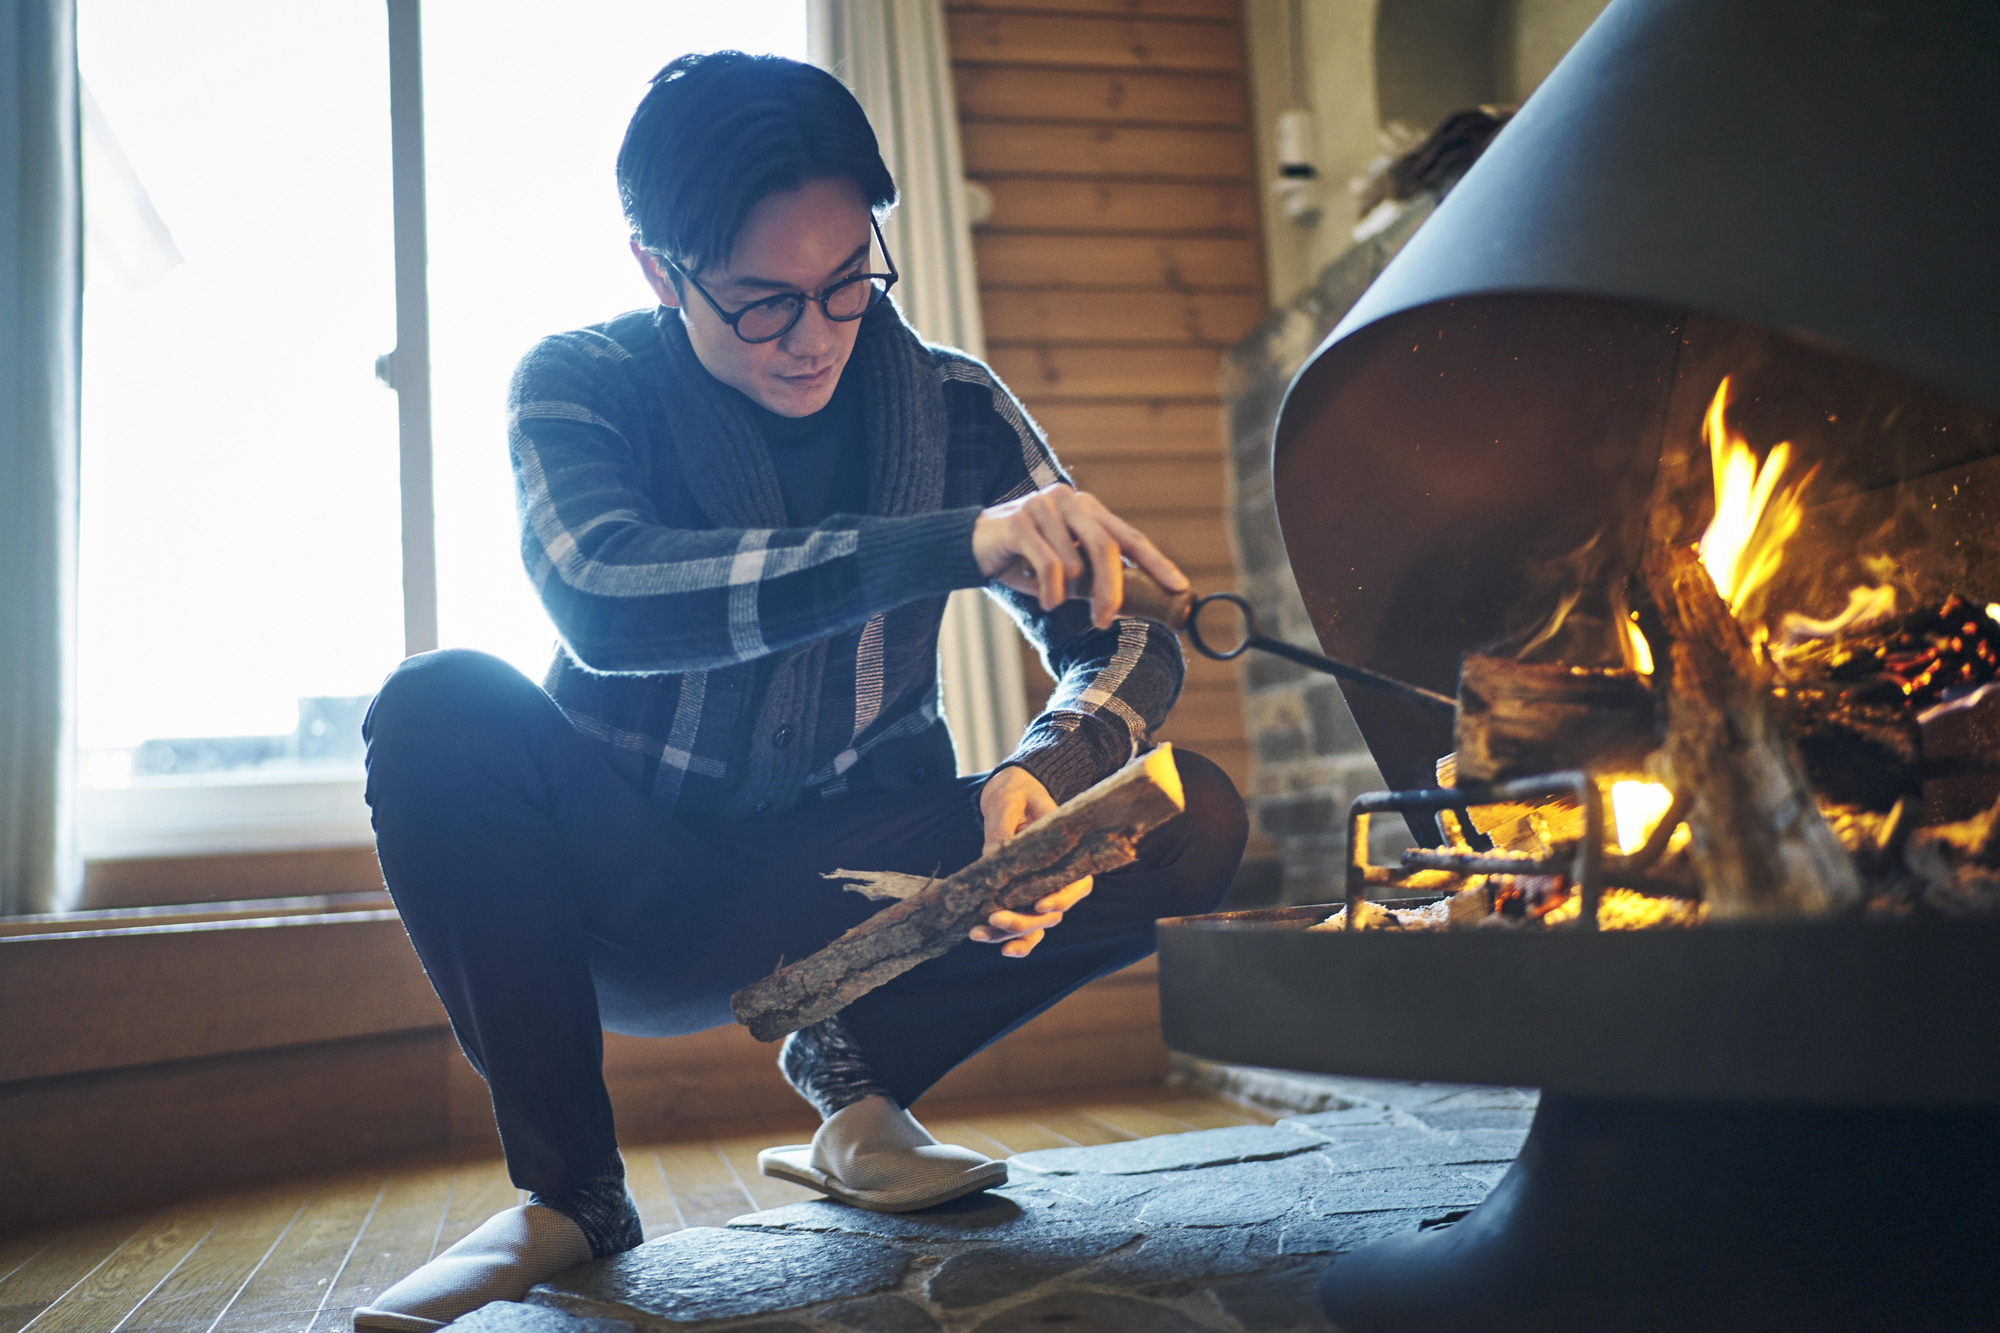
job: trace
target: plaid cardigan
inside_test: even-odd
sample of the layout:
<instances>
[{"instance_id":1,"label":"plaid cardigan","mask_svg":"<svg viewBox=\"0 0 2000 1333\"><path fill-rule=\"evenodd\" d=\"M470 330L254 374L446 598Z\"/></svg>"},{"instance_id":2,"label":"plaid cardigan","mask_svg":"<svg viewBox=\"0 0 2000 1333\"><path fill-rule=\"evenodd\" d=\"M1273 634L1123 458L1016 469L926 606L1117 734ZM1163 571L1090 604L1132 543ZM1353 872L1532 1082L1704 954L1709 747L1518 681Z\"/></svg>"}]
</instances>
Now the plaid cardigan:
<instances>
[{"instance_id":1,"label":"plaid cardigan","mask_svg":"<svg viewBox=\"0 0 2000 1333\"><path fill-rule=\"evenodd\" d=\"M1068 479L1014 396L974 357L919 341L888 301L864 318L846 374L860 376L870 472L868 514L834 514L812 528L787 528L775 471L746 399L700 367L676 311L661 307L544 340L520 364L510 390L510 440L526 567L562 639L544 686L579 730L599 741L622 776L682 812L747 818L850 792L950 779L956 768L937 682L937 636L950 591L985 585L1037 647L1057 687L1006 762L1024 767L1062 801L1145 749L1178 694L1184 668L1177 639L1152 621L1122 618L1100 632L1081 601L1044 613L1033 600L982 580L971 554L971 530L980 509Z\"/></svg>"}]
</instances>

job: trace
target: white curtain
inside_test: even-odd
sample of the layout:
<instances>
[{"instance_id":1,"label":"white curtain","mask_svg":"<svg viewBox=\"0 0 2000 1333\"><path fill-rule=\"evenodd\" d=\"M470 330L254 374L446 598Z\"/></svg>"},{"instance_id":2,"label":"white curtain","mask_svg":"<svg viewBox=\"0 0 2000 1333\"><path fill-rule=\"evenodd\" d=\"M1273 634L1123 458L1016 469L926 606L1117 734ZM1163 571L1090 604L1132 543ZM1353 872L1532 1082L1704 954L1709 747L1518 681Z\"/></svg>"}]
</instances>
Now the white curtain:
<instances>
[{"instance_id":1,"label":"white curtain","mask_svg":"<svg viewBox=\"0 0 2000 1333\"><path fill-rule=\"evenodd\" d=\"M907 316L923 337L984 357L984 339L974 265L970 221L942 0L810 0L810 59L844 81L867 112L902 199L883 231L901 275L895 294ZM940 639L940 667L945 704L963 772L989 769L1009 753L1028 721L1018 632L1000 608L981 593L964 590L951 596Z\"/></svg>"},{"instance_id":2,"label":"white curtain","mask_svg":"<svg viewBox=\"0 0 2000 1333\"><path fill-rule=\"evenodd\" d=\"M78 460L77 445L81 278L81 219L74 0L13 0L0 15L0 177L0 572L0 845L0 914L59 910L73 906L82 875L73 833L74 643Z\"/></svg>"}]
</instances>

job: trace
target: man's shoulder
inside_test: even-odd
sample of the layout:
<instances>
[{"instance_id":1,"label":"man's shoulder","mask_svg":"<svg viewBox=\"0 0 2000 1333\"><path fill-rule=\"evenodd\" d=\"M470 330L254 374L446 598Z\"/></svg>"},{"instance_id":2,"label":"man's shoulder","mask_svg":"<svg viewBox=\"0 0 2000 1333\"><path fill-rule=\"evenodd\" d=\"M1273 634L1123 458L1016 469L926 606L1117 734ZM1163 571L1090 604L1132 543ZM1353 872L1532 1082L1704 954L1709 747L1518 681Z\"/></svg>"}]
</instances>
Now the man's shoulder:
<instances>
[{"instance_id":1,"label":"man's shoulder","mask_svg":"<svg viewBox=\"0 0 2000 1333\"><path fill-rule=\"evenodd\" d=\"M579 378L591 380L615 379L642 374L655 338L653 309L637 309L591 326L545 336L526 353L516 370L513 388L516 399L531 396L550 382L573 383Z\"/></svg>"}]
</instances>

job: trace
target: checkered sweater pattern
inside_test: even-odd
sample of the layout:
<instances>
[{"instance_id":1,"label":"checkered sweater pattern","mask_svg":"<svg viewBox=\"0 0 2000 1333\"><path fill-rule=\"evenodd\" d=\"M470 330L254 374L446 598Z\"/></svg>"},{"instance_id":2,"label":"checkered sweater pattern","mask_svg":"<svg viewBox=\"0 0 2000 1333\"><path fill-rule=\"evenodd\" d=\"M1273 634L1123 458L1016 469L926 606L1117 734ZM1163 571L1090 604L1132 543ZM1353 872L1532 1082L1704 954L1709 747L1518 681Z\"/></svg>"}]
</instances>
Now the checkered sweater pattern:
<instances>
[{"instance_id":1,"label":"checkered sweater pattern","mask_svg":"<svg viewBox=\"0 0 2000 1333\"><path fill-rule=\"evenodd\" d=\"M812 528L787 528L776 475L747 400L699 367L677 311L661 307L544 340L521 362L510 392L510 440L526 568L561 638L544 688L630 782L682 813L748 818L856 790L894 788L948 778L956 769L937 684L937 635L950 591L982 586L1002 603L1040 654L1057 686L1008 759L1038 777L1059 801L1084 789L1146 747L1178 695L1184 668L1177 639L1153 622L1125 618L1097 631L1080 601L1044 613L1033 600L983 581L971 556L971 529L980 509L1067 480L1034 423L986 365L956 350L921 343L888 301L865 317L845 374L860 376L870 473L868 514L834 514Z\"/></svg>"}]
</instances>

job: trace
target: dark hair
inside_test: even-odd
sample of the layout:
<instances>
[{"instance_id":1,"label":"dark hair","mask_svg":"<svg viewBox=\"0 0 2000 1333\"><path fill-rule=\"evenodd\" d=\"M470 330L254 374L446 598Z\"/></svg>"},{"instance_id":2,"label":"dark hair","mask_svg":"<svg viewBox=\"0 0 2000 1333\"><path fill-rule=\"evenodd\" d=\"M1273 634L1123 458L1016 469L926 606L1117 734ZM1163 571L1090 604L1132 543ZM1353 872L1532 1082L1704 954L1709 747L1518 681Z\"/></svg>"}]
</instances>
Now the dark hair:
<instances>
[{"instance_id":1,"label":"dark hair","mask_svg":"<svg viewBox=\"0 0 2000 1333\"><path fill-rule=\"evenodd\" d=\"M758 201L774 191L793 190L820 176L853 179L878 214L895 205L897 191L862 107L849 90L825 70L780 57L723 51L681 56L656 74L629 125L616 162L623 211L639 243L693 271L726 261L743 220Z\"/></svg>"}]
</instances>

